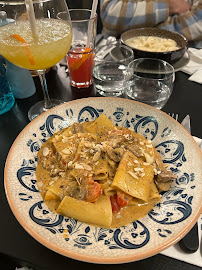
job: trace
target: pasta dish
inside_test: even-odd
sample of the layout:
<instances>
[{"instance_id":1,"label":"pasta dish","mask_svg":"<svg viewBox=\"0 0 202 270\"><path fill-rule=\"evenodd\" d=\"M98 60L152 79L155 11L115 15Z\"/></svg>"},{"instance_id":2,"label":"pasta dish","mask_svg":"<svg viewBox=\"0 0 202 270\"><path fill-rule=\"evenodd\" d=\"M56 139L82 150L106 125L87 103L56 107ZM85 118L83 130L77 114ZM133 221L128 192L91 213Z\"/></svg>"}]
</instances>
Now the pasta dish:
<instances>
[{"instance_id":1,"label":"pasta dish","mask_svg":"<svg viewBox=\"0 0 202 270\"><path fill-rule=\"evenodd\" d=\"M130 38L125 41L126 45L127 45L133 48L145 51L154 52L167 52L176 50L180 48L174 40L167 38L163 38L155 36L138 36L136 37Z\"/></svg>"},{"instance_id":2,"label":"pasta dish","mask_svg":"<svg viewBox=\"0 0 202 270\"><path fill-rule=\"evenodd\" d=\"M165 191L170 188L172 181L175 177L162 161L160 155L150 141L143 136L127 128L115 126L105 114L101 114L95 121L80 123L75 123L68 127L61 130L48 139L42 146L38 153L38 162L36 170L37 186L46 204L52 211L78 220L84 222L107 228L120 227L140 218L148 213L160 199L159 191Z\"/></svg>"}]
</instances>

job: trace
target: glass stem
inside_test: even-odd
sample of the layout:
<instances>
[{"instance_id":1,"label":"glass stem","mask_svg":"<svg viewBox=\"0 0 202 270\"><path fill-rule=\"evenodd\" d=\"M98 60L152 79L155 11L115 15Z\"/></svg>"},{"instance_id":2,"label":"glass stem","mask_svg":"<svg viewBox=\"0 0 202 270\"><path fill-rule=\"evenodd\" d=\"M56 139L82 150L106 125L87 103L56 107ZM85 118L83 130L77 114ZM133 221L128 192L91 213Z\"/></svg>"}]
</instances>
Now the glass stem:
<instances>
[{"instance_id":1,"label":"glass stem","mask_svg":"<svg viewBox=\"0 0 202 270\"><path fill-rule=\"evenodd\" d=\"M45 70L39 70L37 71L39 76L43 92L44 98L44 110L48 110L48 109L52 108L52 105L48 92L47 84L45 76Z\"/></svg>"}]
</instances>

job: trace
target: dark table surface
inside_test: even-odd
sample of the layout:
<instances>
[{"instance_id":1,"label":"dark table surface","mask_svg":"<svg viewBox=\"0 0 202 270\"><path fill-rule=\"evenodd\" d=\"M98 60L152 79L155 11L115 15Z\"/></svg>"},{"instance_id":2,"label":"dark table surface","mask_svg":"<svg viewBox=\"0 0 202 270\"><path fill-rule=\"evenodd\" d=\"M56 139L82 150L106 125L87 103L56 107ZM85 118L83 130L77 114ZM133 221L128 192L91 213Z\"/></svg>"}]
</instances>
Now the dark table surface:
<instances>
[{"instance_id":1,"label":"dark table surface","mask_svg":"<svg viewBox=\"0 0 202 270\"><path fill-rule=\"evenodd\" d=\"M31 97L26 99L17 99L13 108L8 112L0 116L0 208L1 217L0 224L0 268L5 270L10 269L15 269L14 265L31 267L34 269L60 269L58 270L67 269L109 269L107 270L120 269L127 270L132 269L179 270L179 269L196 270L201 268L158 254L150 258L136 262L126 264L112 265L98 265L77 261L60 255L48 249L39 243L26 232L17 221L10 209L7 201L4 189L3 177L4 167L7 155L12 144L17 136L29 122L27 115L29 108L39 100L43 99L42 92L38 77L34 78L37 90L35 94ZM202 109L202 85L189 81L187 75L181 72L177 72L173 92L167 104L162 110L166 112L178 113L180 122L188 113L191 118L192 135L202 138L202 127L201 123ZM49 71L46 76L48 84L49 92L51 98L58 98L67 101L74 99L82 98L96 95L93 85L86 89L82 89L78 90L69 86L69 78L65 72L65 67L58 65L56 70Z\"/></svg>"}]
</instances>

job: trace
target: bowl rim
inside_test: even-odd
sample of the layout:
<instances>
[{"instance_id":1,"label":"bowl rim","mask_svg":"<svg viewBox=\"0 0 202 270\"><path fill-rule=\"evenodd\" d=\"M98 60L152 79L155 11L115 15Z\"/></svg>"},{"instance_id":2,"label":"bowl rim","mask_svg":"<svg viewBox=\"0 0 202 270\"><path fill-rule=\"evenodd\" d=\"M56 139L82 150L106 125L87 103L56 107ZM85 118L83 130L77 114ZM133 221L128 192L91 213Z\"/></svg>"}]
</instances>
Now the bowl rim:
<instances>
[{"instance_id":1,"label":"bowl rim","mask_svg":"<svg viewBox=\"0 0 202 270\"><path fill-rule=\"evenodd\" d=\"M16 144L18 144L18 140L22 139L24 135L32 124L37 122L39 118L37 117L24 128L19 134L16 138L11 147L6 160L4 172L4 188L9 205L15 217L21 225L34 239L47 248L52 250L62 255L76 260L93 263L108 264L116 264L132 262L147 258L157 254L162 251L166 249L172 245L176 243L187 234L189 230L193 227L202 212L202 200L199 207L193 216L191 220L188 225L184 227L180 234L174 239L167 241L164 245L158 246L149 251L146 251L140 254L125 255L118 257L101 257L96 256L92 257L90 255L84 255L77 252L62 248L44 238L27 223L23 218L18 211L18 206L14 202L11 192L8 187L8 171L9 163L11 163L11 158L12 152ZM61 108L75 103L81 103L82 105L83 100L86 101L90 100L95 101L100 99L100 101L104 99L114 101L114 102L121 101L133 103L137 103L146 108L152 108L162 115L167 117L173 121L185 131L189 137L196 145L202 158L202 152L190 133L178 122L166 113L148 105L132 100L125 99L116 97L91 97L70 101L57 106L57 108ZM55 107L40 115L39 117L47 116L55 110Z\"/></svg>"},{"instance_id":2,"label":"bowl rim","mask_svg":"<svg viewBox=\"0 0 202 270\"><path fill-rule=\"evenodd\" d=\"M128 46L134 50L141 52L151 53L155 55L160 54L165 55L176 52L180 51L184 49L187 51L188 47L188 41L186 37L181 34L180 33L165 29L152 27L145 27L141 28L133 28L126 31L121 34L120 39L121 43L122 43L127 46ZM178 36L184 40L186 44L182 47L178 49L173 51L163 52L154 52L146 51L135 48L132 47L126 44L123 38L123 36L127 34L136 30L145 31L149 29L150 30L158 29L165 32L166 33L171 33L177 36ZM154 36L156 36L155 34Z\"/></svg>"}]
</instances>

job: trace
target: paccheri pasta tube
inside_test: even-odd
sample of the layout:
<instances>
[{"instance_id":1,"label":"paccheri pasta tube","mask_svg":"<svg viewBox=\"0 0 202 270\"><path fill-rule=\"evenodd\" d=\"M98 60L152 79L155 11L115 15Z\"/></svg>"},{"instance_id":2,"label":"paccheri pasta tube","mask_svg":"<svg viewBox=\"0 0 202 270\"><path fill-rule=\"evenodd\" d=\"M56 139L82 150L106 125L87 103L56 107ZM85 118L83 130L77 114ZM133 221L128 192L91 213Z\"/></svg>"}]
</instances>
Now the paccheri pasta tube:
<instances>
[{"instance_id":1,"label":"paccheri pasta tube","mask_svg":"<svg viewBox=\"0 0 202 270\"><path fill-rule=\"evenodd\" d=\"M42 146L38 154L38 163L36 171L37 183L40 192L45 202L51 210L66 216L77 219L80 221L108 228L113 227L119 227L127 224L147 214L161 198L158 192L168 190L175 176L164 165L159 154L151 142L139 134L126 128L115 126L104 113L93 122L76 123L58 132L46 141Z\"/></svg>"}]
</instances>

